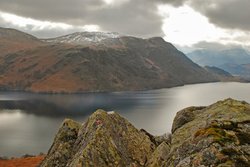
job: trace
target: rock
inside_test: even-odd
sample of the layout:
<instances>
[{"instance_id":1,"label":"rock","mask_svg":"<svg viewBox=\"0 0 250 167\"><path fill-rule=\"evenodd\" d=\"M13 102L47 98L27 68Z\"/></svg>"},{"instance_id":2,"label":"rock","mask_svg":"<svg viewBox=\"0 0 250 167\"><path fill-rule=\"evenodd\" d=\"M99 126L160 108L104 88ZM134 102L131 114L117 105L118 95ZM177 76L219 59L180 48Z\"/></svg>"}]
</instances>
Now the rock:
<instances>
[{"instance_id":1,"label":"rock","mask_svg":"<svg viewBox=\"0 0 250 167\"><path fill-rule=\"evenodd\" d=\"M196 114L194 113L196 112L205 108L206 107L190 107L185 109L184 109L178 112L174 120L172 127L172 133L174 133L176 129L177 129L187 123L193 120L194 119Z\"/></svg>"},{"instance_id":2,"label":"rock","mask_svg":"<svg viewBox=\"0 0 250 167\"><path fill-rule=\"evenodd\" d=\"M22 156L20 157L23 158L35 157L35 155L26 154Z\"/></svg>"},{"instance_id":3,"label":"rock","mask_svg":"<svg viewBox=\"0 0 250 167\"><path fill-rule=\"evenodd\" d=\"M55 166L68 166L70 167L87 166L144 166L152 154L156 147L155 145L148 136L138 130L125 119L120 116L116 113L109 114L102 110L99 110L90 116L87 122L81 126L77 132L72 134L70 129L66 128L60 129L48 154L40 167ZM62 141L61 136L66 136Z\"/></svg>"},{"instance_id":4,"label":"rock","mask_svg":"<svg viewBox=\"0 0 250 167\"><path fill-rule=\"evenodd\" d=\"M178 166L180 167L197 166L250 166L250 148L249 144L250 138L250 105L245 102L238 101L231 99L226 99L226 100L218 102L201 110L199 108L196 110L190 109L181 111L184 113L184 118L186 115L188 119L183 119L183 116L178 113L174 123L178 127L173 130L171 146L171 150L166 162L166 166ZM180 121L180 119L189 121ZM185 111L190 112L188 115Z\"/></svg>"},{"instance_id":5,"label":"rock","mask_svg":"<svg viewBox=\"0 0 250 167\"><path fill-rule=\"evenodd\" d=\"M8 160L9 158L5 156L1 157L0 156L0 160Z\"/></svg>"},{"instance_id":6,"label":"rock","mask_svg":"<svg viewBox=\"0 0 250 167\"><path fill-rule=\"evenodd\" d=\"M169 146L166 142L162 142L156 149L154 152L146 165L146 166L151 167L161 167L165 166L164 161L166 161L170 150L170 144Z\"/></svg>"},{"instance_id":7,"label":"rock","mask_svg":"<svg viewBox=\"0 0 250 167\"><path fill-rule=\"evenodd\" d=\"M138 130L124 118L114 112L106 112L102 110L98 110L90 116L86 123L81 125L71 120L65 120L54 140L54 142L45 158L41 164L41 167L60 166L72 167L93 166L119 166L138 167L142 166L149 167L212 167L216 166L220 167L231 166L247 167L250 166L250 105L243 101L238 101L231 99L227 99L218 102L207 107L190 107L177 113L173 123L172 134L167 134L160 136L154 136L142 129Z\"/></svg>"},{"instance_id":8,"label":"rock","mask_svg":"<svg viewBox=\"0 0 250 167\"><path fill-rule=\"evenodd\" d=\"M45 159L41 164L41 166L52 167L57 167L66 166L67 163L70 157L71 158L73 155L73 148L75 144L76 140L78 136L78 132L80 128L81 125L78 123L74 121L69 119L65 119L60 128L54 140L53 144L47 154Z\"/></svg>"}]
</instances>

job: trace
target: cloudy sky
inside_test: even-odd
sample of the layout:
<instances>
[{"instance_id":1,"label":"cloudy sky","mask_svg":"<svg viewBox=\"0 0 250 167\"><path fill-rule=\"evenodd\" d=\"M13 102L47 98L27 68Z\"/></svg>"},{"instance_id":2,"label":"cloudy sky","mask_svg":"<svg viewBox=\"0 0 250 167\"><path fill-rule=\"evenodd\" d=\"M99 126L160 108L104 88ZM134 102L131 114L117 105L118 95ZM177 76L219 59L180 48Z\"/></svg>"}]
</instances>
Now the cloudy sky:
<instances>
[{"instance_id":1,"label":"cloudy sky","mask_svg":"<svg viewBox=\"0 0 250 167\"><path fill-rule=\"evenodd\" d=\"M198 48L220 46L238 46L249 47L250 43L250 24L249 20L250 16L249 8L250 4L250 0L0 0L0 26L14 28L27 32L41 38L53 37L79 31L111 31L118 32L125 35L131 35L145 38L155 36L162 36L166 40L173 43L177 46L184 48Z\"/></svg>"}]
</instances>

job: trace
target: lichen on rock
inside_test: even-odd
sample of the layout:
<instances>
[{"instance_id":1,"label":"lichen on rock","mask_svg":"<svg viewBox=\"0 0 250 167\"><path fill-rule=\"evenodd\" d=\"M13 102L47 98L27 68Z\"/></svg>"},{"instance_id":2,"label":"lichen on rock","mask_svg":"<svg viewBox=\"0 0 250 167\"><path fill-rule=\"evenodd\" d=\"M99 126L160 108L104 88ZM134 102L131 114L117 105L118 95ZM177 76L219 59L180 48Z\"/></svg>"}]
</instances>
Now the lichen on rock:
<instances>
[{"instance_id":1,"label":"lichen on rock","mask_svg":"<svg viewBox=\"0 0 250 167\"><path fill-rule=\"evenodd\" d=\"M98 110L90 116L86 123L79 128L77 133L72 144L70 143L66 146L64 145L70 141L57 140L58 136L66 136L60 133L66 133L60 129L53 144L48 154L43 162L40 166L50 166L47 164L53 164L57 163L62 165L60 166L67 166L71 167L80 166L144 166L147 162L151 155L155 149L155 144L151 141L149 137L142 132L137 129L125 119L116 113L109 114L102 110ZM50 151L53 150L57 150L56 154L63 155L65 154L69 156L60 159L61 161L55 158L50 158L54 156L54 151ZM66 140L71 138L65 138ZM62 145L65 147L60 147Z\"/></svg>"},{"instance_id":2,"label":"lichen on rock","mask_svg":"<svg viewBox=\"0 0 250 167\"><path fill-rule=\"evenodd\" d=\"M65 119L62 124L54 140L53 144L48 152L48 153L45 160L41 163L41 166L52 167L59 167L64 166L66 165L68 160L72 155L73 151L72 149L74 145L77 138L78 133L80 126L80 124L74 121L69 119Z\"/></svg>"},{"instance_id":3,"label":"lichen on rock","mask_svg":"<svg viewBox=\"0 0 250 167\"><path fill-rule=\"evenodd\" d=\"M246 167L250 166L250 148L249 144L250 138L250 105L243 101L238 101L228 98L230 99L223 100L204 108L196 110L183 110L191 113L182 115L182 117L186 115L192 115L192 119L175 129L172 135L171 150L166 161L166 166L179 166L183 167L196 166L239 166ZM179 122L178 117L174 118Z\"/></svg>"},{"instance_id":4,"label":"lichen on rock","mask_svg":"<svg viewBox=\"0 0 250 167\"><path fill-rule=\"evenodd\" d=\"M243 101L238 101L231 99L228 99L218 102L207 107L190 107L177 113L173 123L172 134L159 136L154 136L142 129L138 130L130 123L115 112L106 112L102 110L98 110L90 116L86 123L81 125L71 120L65 120L58 132L50 149L47 155L40 166L42 167L63 166L70 167L101 166L138 167L142 166L149 167L187 167L191 166L212 167L216 166L220 167L231 166L235 166L246 167L250 166L250 105Z\"/></svg>"}]
</instances>

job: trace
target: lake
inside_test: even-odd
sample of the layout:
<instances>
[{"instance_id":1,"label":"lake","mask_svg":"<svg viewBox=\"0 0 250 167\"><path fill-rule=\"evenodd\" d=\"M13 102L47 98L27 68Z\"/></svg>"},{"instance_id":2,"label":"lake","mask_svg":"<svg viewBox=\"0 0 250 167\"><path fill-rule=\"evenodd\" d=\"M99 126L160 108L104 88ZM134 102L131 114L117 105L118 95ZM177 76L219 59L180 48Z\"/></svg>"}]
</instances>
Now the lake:
<instances>
[{"instance_id":1,"label":"lake","mask_svg":"<svg viewBox=\"0 0 250 167\"><path fill-rule=\"evenodd\" d=\"M250 102L250 84L244 83L208 83L206 84L200 84L188 85L181 87L146 91L130 92L98 93L72 94L37 94L21 92L0 92L0 156L20 156L26 154L37 154L41 152L46 153L53 141L53 139L64 118L71 118L80 122L84 122L91 113L100 108L109 111L116 111L131 122L138 128L142 128L155 135L159 135L170 132L172 123L176 112L186 107L193 106L209 105L215 102L229 97Z\"/></svg>"}]
</instances>

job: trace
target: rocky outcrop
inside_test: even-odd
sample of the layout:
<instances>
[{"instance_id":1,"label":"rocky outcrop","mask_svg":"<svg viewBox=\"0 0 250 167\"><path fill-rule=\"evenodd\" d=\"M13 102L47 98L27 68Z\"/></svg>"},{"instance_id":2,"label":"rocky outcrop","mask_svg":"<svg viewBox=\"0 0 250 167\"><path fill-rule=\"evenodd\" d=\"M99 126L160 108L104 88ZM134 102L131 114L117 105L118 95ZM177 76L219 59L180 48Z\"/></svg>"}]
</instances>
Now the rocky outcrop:
<instances>
[{"instance_id":1,"label":"rocky outcrop","mask_svg":"<svg viewBox=\"0 0 250 167\"><path fill-rule=\"evenodd\" d=\"M144 166L150 158L154 151L156 146L145 133L138 130L125 119L120 116L116 113L111 112L107 113L101 110L97 110L94 114L90 116L87 122L82 125L73 123L73 127L68 125L69 120L64 121L45 159L41 165L42 167L53 166L91 166ZM75 133L79 126L78 133Z\"/></svg>"},{"instance_id":2,"label":"rocky outcrop","mask_svg":"<svg viewBox=\"0 0 250 167\"><path fill-rule=\"evenodd\" d=\"M54 140L54 142L44 160L41 164L40 167L61 166L73 167L86 166L123 166L174 167L180 167L199 166L203 167L218 166L222 167L227 166L235 166L246 167L250 166L250 105L243 101L238 101L230 99L218 102L207 107L190 107L177 113L173 123L172 135L154 136L143 130L138 130L125 119L114 112L106 112L102 110L97 111L82 125L71 120L65 120Z\"/></svg>"},{"instance_id":3,"label":"rocky outcrop","mask_svg":"<svg viewBox=\"0 0 250 167\"><path fill-rule=\"evenodd\" d=\"M236 101L232 99L223 100L205 108L191 108L180 111L174 121L173 131L171 143L171 150L166 162L165 166L181 167L192 166L250 166L250 147L249 143L250 139L250 105L245 102Z\"/></svg>"}]
</instances>

